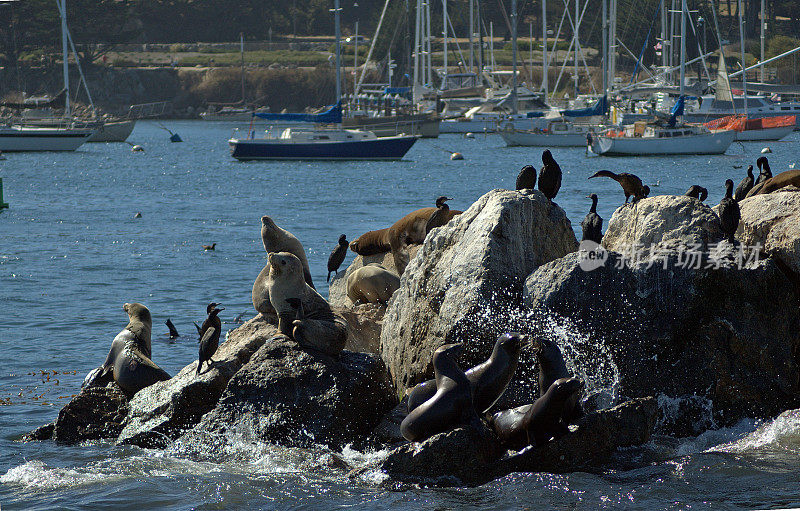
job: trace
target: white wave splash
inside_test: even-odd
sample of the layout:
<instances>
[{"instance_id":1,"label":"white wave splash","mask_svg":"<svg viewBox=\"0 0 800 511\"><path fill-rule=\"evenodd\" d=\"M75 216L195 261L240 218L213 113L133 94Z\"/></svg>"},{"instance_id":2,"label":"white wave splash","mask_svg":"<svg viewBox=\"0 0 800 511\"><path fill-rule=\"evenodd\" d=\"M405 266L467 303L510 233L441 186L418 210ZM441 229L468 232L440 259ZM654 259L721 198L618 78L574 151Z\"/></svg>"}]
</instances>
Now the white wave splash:
<instances>
[{"instance_id":1,"label":"white wave splash","mask_svg":"<svg viewBox=\"0 0 800 511\"><path fill-rule=\"evenodd\" d=\"M742 453L752 451L769 449L787 451L800 454L800 409L786 411L772 421L763 424L751 433L739 439L714 448L713 450L734 453Z\"/></svg>"},{"instance_id":2,"label":"white wave splash","mask_svg":"<svg viewBox=\"0 0 800 511\"><path fill-rule=\"evenodd\" d=\"M104 474L88 468L69 468L51 467L38 460L32 460L8 470L4 475L0 476L0 483L11 485L21 486L27 489L40 490L49 490L73 487L94 482L109 477L109 474Z\"/></svg>"}]
</instances>

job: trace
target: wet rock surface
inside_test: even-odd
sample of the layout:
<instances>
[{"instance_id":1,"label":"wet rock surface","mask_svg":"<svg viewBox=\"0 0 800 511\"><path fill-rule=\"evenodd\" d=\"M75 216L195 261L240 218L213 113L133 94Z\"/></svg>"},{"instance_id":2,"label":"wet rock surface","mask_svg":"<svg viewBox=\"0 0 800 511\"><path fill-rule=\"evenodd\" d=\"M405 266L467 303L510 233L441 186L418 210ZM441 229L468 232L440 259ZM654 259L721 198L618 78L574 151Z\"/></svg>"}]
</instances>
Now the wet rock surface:
<instances>
[{"instance_id":1,"label":"wet rock surface","mask_svg":"<svg viewBox=\"0 0 800 511\"><path fill-rule=\"evenodd\" d=\"M93 386L82 389L80 393L61 409L52 429L52 439L58 443L73 444L88 440L115 439L122 429L124 420L128 411L128 399L116 383L112 382L104 386Z\"/></svg>"},{"instance_id":2,"label":"wet rock surface","mask_svg":"<svg viewBox=\"0 0 800 511\"><path fill-rule=\"evenodd\" d=\"M757 195L744 200L739 203L742 217L735 236L745 245L752 246L758 244L763 248L764 252L771 255L785 264L800 279L800 192L791 190L779 191L764 195Z\"/></svg>"}]
</instances>

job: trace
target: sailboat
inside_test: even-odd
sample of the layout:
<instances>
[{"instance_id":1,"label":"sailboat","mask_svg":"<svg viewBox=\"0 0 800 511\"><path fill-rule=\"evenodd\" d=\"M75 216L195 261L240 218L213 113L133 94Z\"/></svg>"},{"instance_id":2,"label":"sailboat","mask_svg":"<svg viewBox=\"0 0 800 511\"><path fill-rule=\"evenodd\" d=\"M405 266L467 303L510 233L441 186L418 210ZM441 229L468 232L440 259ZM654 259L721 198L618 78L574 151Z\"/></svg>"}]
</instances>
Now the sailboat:
<instances>
[{"instance_id":1,"label":"sailboat","mask_svg":"<svg viewBox=\"0 0 800 511\"><path fill-rule=\"evenodd\" d=\"M313 123L318 125L312 128L289 127L281 130L268 128L264 137L255 138L253 130L249 130L245 138L232 137L229 141L232 156L239 160L400 160L417 140L418 136L404 135L378 138L373 131L342 129L340 50L340 17L339 0L335 0L336 58L336 104L321 114L303 114L253 113L253 117L276 121Z\"/></svg>"}]
</instances>

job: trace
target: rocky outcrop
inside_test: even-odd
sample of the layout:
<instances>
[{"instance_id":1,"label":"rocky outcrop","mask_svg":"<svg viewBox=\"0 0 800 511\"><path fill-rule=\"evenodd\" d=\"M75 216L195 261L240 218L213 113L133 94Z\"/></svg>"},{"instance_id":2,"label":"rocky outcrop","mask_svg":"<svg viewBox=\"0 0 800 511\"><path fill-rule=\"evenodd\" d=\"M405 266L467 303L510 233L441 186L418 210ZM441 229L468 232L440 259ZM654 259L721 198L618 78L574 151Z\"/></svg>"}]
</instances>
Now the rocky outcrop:
<instances>
[{"instance_id":1,"label":"rocky outcrop","mask_svg":"<svg viewBox=\"0 0 800 511\"><path fill-rule=\"evenodd\" d=\"M800 318L796 288L772 260L762 260L738 269L736 251L729 247L725 258L718 260L704 258L698 262L700 269L681 267L681 261L674 252L662 262L627 266L619 254L611 252L604 266L588 272L581 269L578 254L573 254L540 267L526 280L525 301L532 315L569 317L574 329L570 335L589 337L592 354L605 353L616 367L619 382L612 382L620 396L631 398L663 394L670 397L699 396L713 402L714 418L720 426L745 417L770 417L792 406L800 406Z\"/></svg>"},{"instance_id":2,"label":"rocky outcrop","mask_svg":"<svg viewBox=\"0 0 800 511\"><path fill-rule=\"evenodd\" d=\"M723 238L718 217L710 207L696 199L685 196L662 195L643 199L638 202L621 206L613 214L601 244L607 249L621 253L627 253L639 246L639 253L645 260L655 246L657 250L674 250L680 247L699 246L699 250L705 251L710 244L719 242Z\"/></svg>"},{"instance_id":3,"label":"rocky outcrop","mask_svg":"<svg viewBox=\"0 0 800 511\"><path fill-rule=\"evenodd\" d=\"M543 472L560 473L578 471L600 471L607 463L609 458L619 447L636 446L646 443L650 438L658 417L658 407L653 397L632 400L612 408L590 413L578 421L569 434L540 446L503 456L506 452L492 431L463 427L438 434L420 443L411 443L393 449L380 468L395 480L444 486L457 485L476 486L515 472Z\"/></svg>"},{"instance_id":4,"label":"rocky outcrop","mask_svg":"<svg viewBox=\"0 0 800 511\"><path fill-rule=\"evenodd\" d=\"M800 194L796 191L778 191L769 194L753 196L740 202L741 218L736 234L737 239L743 244L749 246L760 245L766 253L771 255L782 262L800 278Z\"/></svg>"},{"instance_id":5,"label":"rocky outcrop","mask_svg":"<svg viewBox=\"0 0 800 511\"><path fill-rule=\"evenodd\" d=\"M226 434L242 430L254 439L283 445L308 447L318 444L339 448L362 437L366 437L379 422L382 416L396 404L385 368L380 358L373 355L343 351L337 359L304 351L288 337L278 335L267 341L231 379L216 407L202 418L195 428L183 436L180 441L185 446L199 446L205 451L224 447Z\"/></svg>"},{"instance_id":6,"label":"rocky outcrop","mask_svg":"<svg viewBox=\"0 0 800 511\"><path fill-rule=\"evenodd\" d=\"M110 439L116 438L122 429L124 420L128 410L128 399L114 381L104 386L93 386L82 389L80 393L61 409L52 429L48 425L38 429L27 436L25 440L42 440L51 438L58 443L71 444L89 440Z\"/></svg>"},{"instance_id":7,"label":"rocky outcrop","mask_svg":"<svg viewBox=\"0 0 800 511\"><path fill-rule=\"evenodd\" d=\"M188 365L170 380L157 383L138 392L130 401L124 428L119 435L117 442L151 448L162 448L196 424L204 414L213 409L231 378L250 358L254 352L277 333L277 327L266 322L260 315L227 334L227 338L214 355L211 367L205 369L198 375L196 361Z\"/></svg>"},{"instance_id":8,"label":"rocky outcrop","mask_svg":"<svg viewBox=\"0 0 800 511\"><path fill-rule=\"evenodd\" d=\"M433 376L432 355L435 348L445 343L465 342L465 352L460 361L464 369L486 360L499 333L519 327L509 315L519 307L525 278L538 266L577 250L577 241L564 211L537 191L524 192L495 190L484 195L465 212L428 235L421 249L411 261L401 279L401 286L389 302L381 336L381 351L399 396L415 384ZM534 388L520 388L513 382L506 395L519 397L529 403ZM535 365L531 353L524 353L519 365L529 370ZM515 382L533 382L534 378L518 378Z\"/></svg>"},{"instance_id":9,"label":"rocky outcrop","mask_svg":"<svg viewBox=\"0 0 800 511\"><path fill-rule=\"evenodd\" d=\"M347 341L344 349L357 352L380 354L380 336L386 307L379 304L362 304L347 308L333 308L334 312L344 318L347 323Z\"/></svg>"}]
</instances>

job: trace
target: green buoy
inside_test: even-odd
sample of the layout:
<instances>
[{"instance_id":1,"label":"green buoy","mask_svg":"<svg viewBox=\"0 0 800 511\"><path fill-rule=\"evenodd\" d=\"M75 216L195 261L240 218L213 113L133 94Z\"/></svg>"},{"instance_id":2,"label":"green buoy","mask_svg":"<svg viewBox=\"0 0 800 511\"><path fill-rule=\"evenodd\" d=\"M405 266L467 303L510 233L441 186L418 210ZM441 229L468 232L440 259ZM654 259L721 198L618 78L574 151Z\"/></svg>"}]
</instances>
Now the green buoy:
<instances>
[{"instance_id":1,"label":"green buoy","mask_svg":"<svg viewBox=\"0 0 800 511\"><path fill-rule=\"evenodd\" d=\"M9 204L4 202L3 197L3 185L2 178L0 178L0 210L4 209L9 207Z\"/></svg>"}]
</instances>

